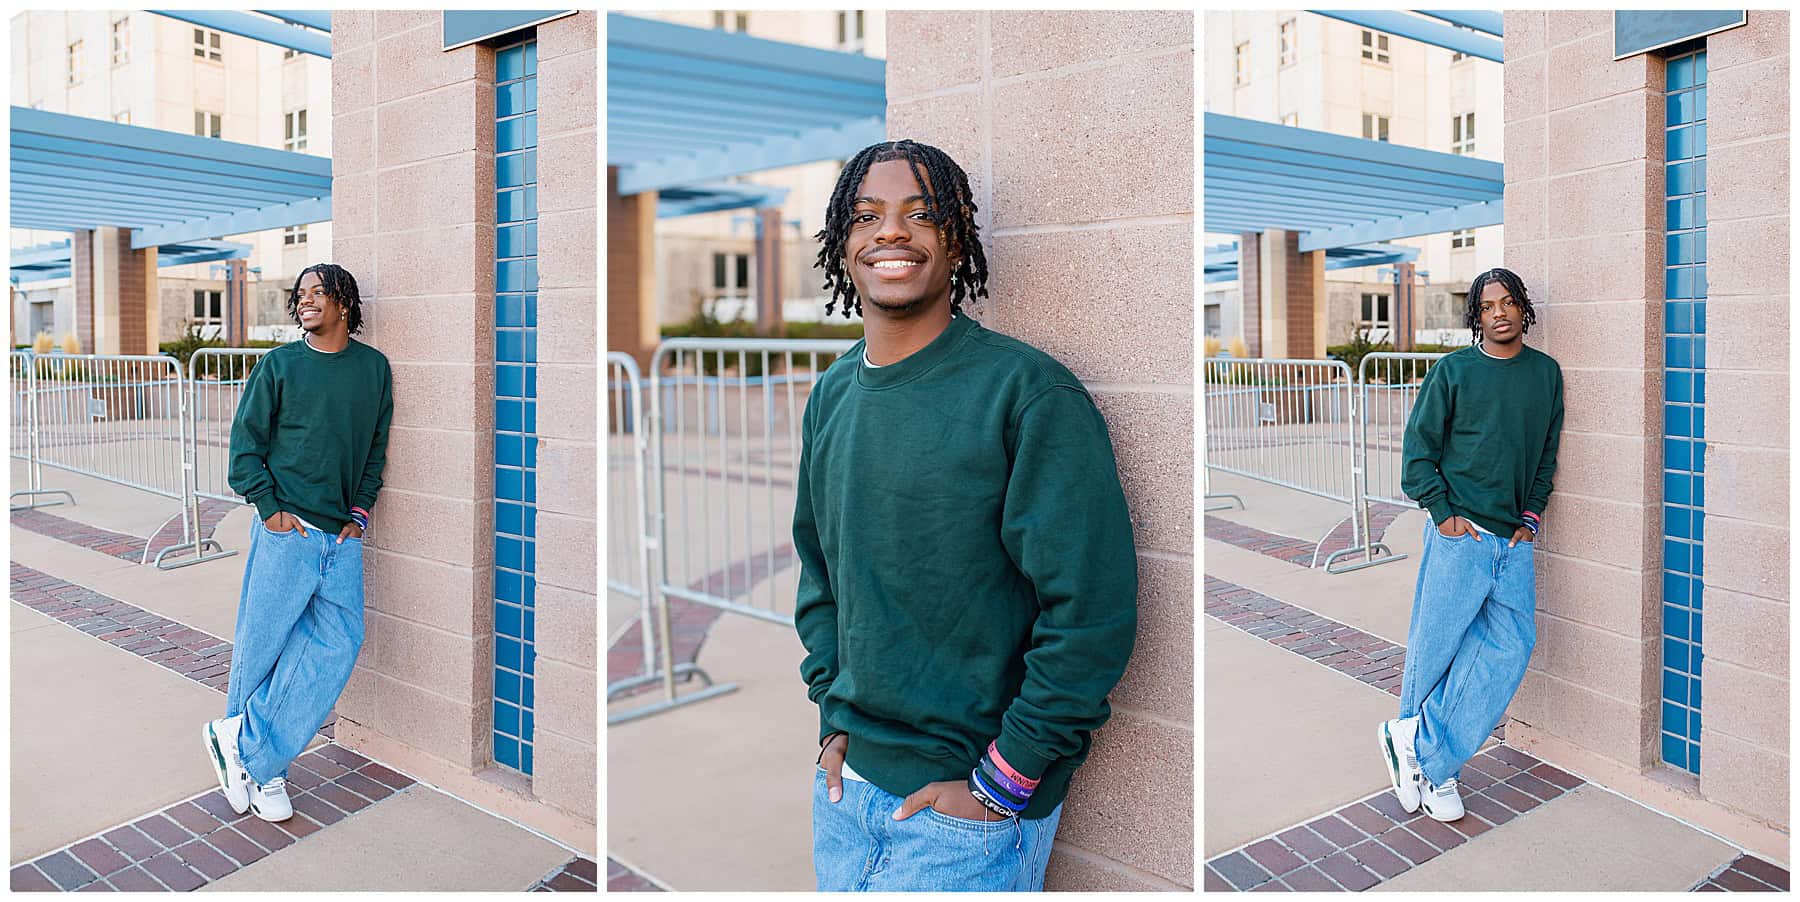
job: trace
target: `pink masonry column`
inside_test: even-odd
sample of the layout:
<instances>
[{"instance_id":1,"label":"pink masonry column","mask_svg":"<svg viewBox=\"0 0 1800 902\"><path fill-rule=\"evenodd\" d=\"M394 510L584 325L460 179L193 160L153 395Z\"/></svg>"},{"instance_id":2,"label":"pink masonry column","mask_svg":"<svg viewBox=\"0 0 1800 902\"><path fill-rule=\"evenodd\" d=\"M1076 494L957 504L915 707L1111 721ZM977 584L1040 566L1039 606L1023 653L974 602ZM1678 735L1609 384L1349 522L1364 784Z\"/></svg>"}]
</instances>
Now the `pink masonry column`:
<instances>
[{"instance_id":1,"label":"pink masonry column","mask_svg":"<svg viewBox=\"0 0 1800 902\"><path fill-rule=\"evenodd\" d=\"M1708 37L1708 243L1705 606L1701 796L1786 833L1789 825L1789 560L1790 400L1787 343L1770 337L1789 335L1789 12L1751 9L1746 26Z\"/></svg>"},{"instance_id":2,"label":"pink masonry column","mask_svg":"<svg viewBox=\"0 0 1800 902\"><path fill-rule=\"evenodd\" d=\"M1767 336L1787 334L1787 15L1751 10L1750 25L1707 38L1715 81L1710 95L1707 386L1706 586L1703 763L1700 779L1658 763L1662 657L1662 460L1665 66L1656 53L1612 61L1610 11L1505 12L1506 264L1525 278L1540 316L1527 340L1558 358L1565 377L1565 422L1555 487L1538 553L1537 646L1520 692L1509 710L1508 742L1781 862L1788 860L1787 640L1787 373L1785 356L1769 354Z\"/></svg>"},{"instance_id":3,"label":"pink masonry column","mask_svg":"<svg viewBox=\"0 0 1800 902\"><path fill-rule=\"evenodd\" d=\"M596 388L598 351L596 130L598 65L597 12L584 11L539 26L539 246L537 639L534 794L544 802L587 822L590 835L596 822L597 717L597 576Z\"/></svg>"},{"instance_id":4,"label":"pink masonry column","mask_svg":"<svg viewBox=\"0 0 1800 902\"><path fill-rule=\"evenodd\" d=\"M1138 640L1132 662L1112 697L1112 719L1095 735L1092 756L1078 773L1063 813L1046 881L1051 890L1191 890L1194 885L1194 542L1194 224L1193 15L1189 12L892 12L888 18L888 137L918 139L943 148L968 171L990 264L990 298L970 310L985 325L1028 341L1065 363L1092 391L1108 423L1138 540L1140 580ZM1158 791L1146 797L1140 789L1149 773L1161 775Z\"/></svg>"}]
</instances>

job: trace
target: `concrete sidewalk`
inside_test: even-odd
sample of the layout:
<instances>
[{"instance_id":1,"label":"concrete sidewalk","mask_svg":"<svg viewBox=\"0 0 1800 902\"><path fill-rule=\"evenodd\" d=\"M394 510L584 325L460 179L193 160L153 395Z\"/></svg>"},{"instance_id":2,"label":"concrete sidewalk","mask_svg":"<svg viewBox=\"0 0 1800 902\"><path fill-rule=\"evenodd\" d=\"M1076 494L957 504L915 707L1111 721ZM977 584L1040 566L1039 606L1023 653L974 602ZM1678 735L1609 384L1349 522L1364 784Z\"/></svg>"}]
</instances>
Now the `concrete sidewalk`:
<instances>
[{"instance_id":1,"label":"concrete sidewalk","mask_svg":"<svg viewBox=\"0 0 1800 902\"><path fill-rule=\"evenodd\" d=\"M166 572L103 549L117 546L100 532L144 539L180 510L173 501L92 479L46 470L46 485L73 490L78 504L41 508L28 528L11 528L11 887L18 890L403 890L595 891L598 877L592 858L341 746L328 724L289 769L295 817L275 825L234 813L224 801L200 740L200 724L222 714L244 553ZM255 512L246 507L227 513L216 534L226 548L246 548Z\"/></svg>"},{"instance_id":2,"label":"concrete sidewalk","mask_svg":"<svg viewBox=\"0 0 1800 902\"><path fill-rule=\"evenodd\" d=\"M1233 530L1209 530L1236 540L1206 540L1205 659L1205 888L1211 890L1362 890L1407 891L1787 889L1786 861L1769 861L1675 817L1494 739L1464 769L1461 783L1468 815L1448 826L1398 808L1379 756L1375 727L1398 711L1392 669L1402 663L1426 515L1411 510L1393 518L1385 541L1408 559L1336 576L1277 558L1268 538ZM1347 510L1298 493L1228 476L1214 476L1211 489L1243 495L1247 507L1207 515L1270 534L1317 542Z\"/></svg>"}]
</instances>

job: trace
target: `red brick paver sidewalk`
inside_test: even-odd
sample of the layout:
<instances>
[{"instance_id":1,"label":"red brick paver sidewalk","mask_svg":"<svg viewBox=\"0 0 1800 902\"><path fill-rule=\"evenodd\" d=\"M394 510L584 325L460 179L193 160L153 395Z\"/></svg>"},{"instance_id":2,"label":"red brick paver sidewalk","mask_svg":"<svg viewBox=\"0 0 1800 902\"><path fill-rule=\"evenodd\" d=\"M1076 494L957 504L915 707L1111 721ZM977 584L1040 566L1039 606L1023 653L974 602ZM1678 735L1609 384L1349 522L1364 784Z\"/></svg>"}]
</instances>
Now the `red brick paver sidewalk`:
<instances>
[{"instance_id":1,"label":"red brick paver sidewalk","mask_svg":"<svg viewBox=\"0 0 1800 902\"><path fill-rule=\"evenodd\" d=\"M147 540L85 524L39 510L16 510L11 512L12 525L26 530L136 563L152 560L162 550L183 545L182 526L180 517L172 518ZM203 498L200 503L200 536L211 537L219 523L239 505Z\"/></svg>"}]
</instances>

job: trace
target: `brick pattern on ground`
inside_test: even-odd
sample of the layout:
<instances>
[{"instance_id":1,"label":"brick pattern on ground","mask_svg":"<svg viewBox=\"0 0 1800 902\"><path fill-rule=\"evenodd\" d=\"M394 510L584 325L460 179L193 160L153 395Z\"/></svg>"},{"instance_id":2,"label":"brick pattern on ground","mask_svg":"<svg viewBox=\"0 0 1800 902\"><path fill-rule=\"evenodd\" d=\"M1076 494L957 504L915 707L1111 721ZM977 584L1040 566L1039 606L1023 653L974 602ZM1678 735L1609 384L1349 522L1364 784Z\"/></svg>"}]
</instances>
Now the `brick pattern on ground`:
<instances>
[{"instance_id":1,"label":"brick pattern on ground","mask_svg":"<svg viewBox=\"0 0 1800 902\"><path fill-rule=\"evenodd\" d=\"M11 868L12 891L190 891L235 872L382 801L415 783L411 778L332 743L298 756L290 766L289 789L296 814L277 824L233 812L220 790L215 790L113 828L99 835ZM575 861L557 872L575 867Z\"/></svg>"},{"instance_id":2,"label":"brick pattern on ground","mask_svg":"<svg viewBox=\"0 0 1800 902\"><path fill-rule=\"evenodd\" d=\"M11 600L58 620L75 629L220 692L227 693L233 646L230 642L98 592L11 561L10 588ZM329 739L335 738L335 710L330 711L319 733Z\"/></svg>"},{"instance_id":3,"label":"brick pattern on ground","mask_svg":"<svg viewBox=\"0 0 1800 902\"><path fill-rule=\"evenodd\" d=\"M798 562L792 544L784 542L772 549L757 551L746 558L712 572L687 586L690 591L728 598L732 590L739 592L791 567ZM694 663L711 627L723 612L718 608L677 598L666 598L669 605L671 655L677 663ZM641 629L635 616L608 650L608 684L642 674L645 663ZM653 683L620 693L614 700L657 690L661 684Z\"/></svg>"},{"instance_id":4,"label":"brick pattern on ground","mask_svg":"<svg viewBox=\"0 0 1800 902\"><path fill-rule=\"evenodd\" d=\"M1249 634L1398 697L1404 669L1405 647L1250 589L1208 575L1205 579L1204 612Z\"/></svg>"},{"instance_id":5,"label":"brick pattern on ground","mask_svg":"<svg viewBox=\"0 0 1800 902\"><path fill-rule=\"evenodd\" d=\"M608 861L608 892L658 892L662 890L642 875L609 857Z\"/></svg>"},{"instance_id":6,"label":"brick pattern on ground","mask_svg":"<svg viewBox=\"0 0 1800 902\"><path fill-rule=\"evenodd\" d=\"M597 892L597 867L595 861L581 856L577 856L560 866L532 885L528 890L534 892Z\"/></svg>"},{"instance_id":7,"label":"brick pattern on ground","mask_svg":"<svg viewBox=\"0 0 1800 902\"><path fill-rule=\"evenodd\" d=\"M1205 862L1203 891L1363 891L1391 879L1584 784L1584 780L1510 747L1496 746L1476 755L1465 764L1460 781L1467 814L1458 821L1442 824L1422 812L1406 814L1390 790L1336 810Z\"/></svg>"},{"instance_id":8,"label":"brick pattern on ground","mask_svg":"<svg viewBox=\"0 0 1800 902\"><path fill-rule=\"evenodd\" d=\"M1790 891L1789 871L1766 860L1747 854L1741 854L1695 886L1689 891L1743 891L1766 892Z\"/></svg>"},{"instance_id":9,"label":"brick pattern on ground","mask_svg":"<svg viewBox=\"0 0 1800 902\"><path fill-rule=\"evenodd\" d=\"M1352 547L1355 528L1348 518L1339 522L1323 540L1316 542L1271 532L1214 516L1206 516L1205 521L1205 537L1303 567L1312 568L1315 558L1320 568L1331 554ZM1387 529L1397 517L1412 508L1371 501L1369 507L1369 527L1377 542L1384 540Z\"/></svg>"},{"instance_id":10,"label":"brick pattern on ground","mask_svg":"<svg viewBox=\"0 0 1800 902\"><path fill-rule=\"evenodd\" d=\"M182 522L180 516L167 521L149 540L92 526L39 510L16 510L11 512L12 525L45 536L135 563L151 560L163 549L182 546ZM200 499L200 536L211 537L219 523L239 505L210 499Z\"/></svg>"}]
</instances>

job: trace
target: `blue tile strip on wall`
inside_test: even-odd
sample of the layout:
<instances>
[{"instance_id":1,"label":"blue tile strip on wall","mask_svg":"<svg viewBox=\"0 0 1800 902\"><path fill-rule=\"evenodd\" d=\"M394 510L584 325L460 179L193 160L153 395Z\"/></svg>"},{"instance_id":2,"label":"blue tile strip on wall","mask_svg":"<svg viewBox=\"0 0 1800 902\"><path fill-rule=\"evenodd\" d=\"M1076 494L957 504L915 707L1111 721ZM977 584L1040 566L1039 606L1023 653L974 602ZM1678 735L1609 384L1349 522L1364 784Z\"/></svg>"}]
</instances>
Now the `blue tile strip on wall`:
<instances>
[{"instance_id":1,"label":"blue tile strip on wall","mask_svg":"<svg viewBox=\"0 0 1800 902\"><path fill-rule=\"evenodd\" d=\"M530 775L533 765L535 590L537 283L537 44L529 40L496 51L496 119L495 420L494 651L493 758L500 765Z\"/></svg>"},{"instance_id":2,"label":"blue tile strip on wall","mask_svg":"<svg viewBox=\"0 0 1800 902\"><path fill-rule=\"evenodd\" d=\"M1703 639L1706 262L1706 51L1667 60L1665 335L1663 614L1661 756L1665 763L1698 775L1701 761L1701 670Z\"/></svg>"}]
</instances>

